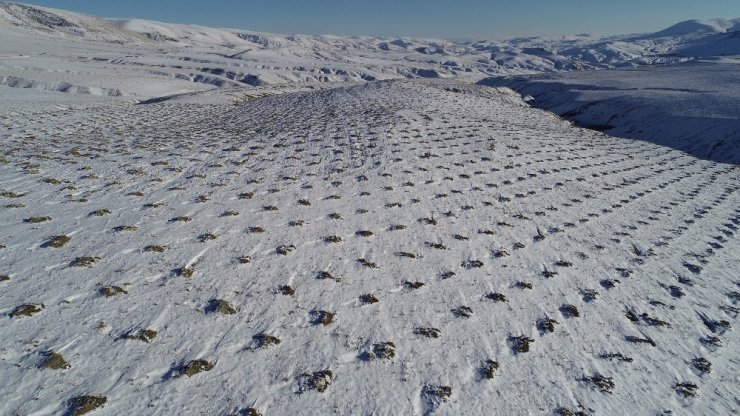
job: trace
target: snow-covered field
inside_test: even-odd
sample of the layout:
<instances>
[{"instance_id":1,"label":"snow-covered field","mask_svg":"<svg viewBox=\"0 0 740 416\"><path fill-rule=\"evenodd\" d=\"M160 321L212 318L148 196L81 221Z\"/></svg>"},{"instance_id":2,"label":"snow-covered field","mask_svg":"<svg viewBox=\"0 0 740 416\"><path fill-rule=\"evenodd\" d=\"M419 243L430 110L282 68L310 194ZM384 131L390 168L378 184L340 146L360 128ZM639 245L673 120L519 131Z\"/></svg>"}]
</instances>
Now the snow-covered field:
<instances>
[{"instance_id":1,"label":"snow-covered field","mask_svg":"<svg viewBox=\"0 0 740 416\"><path fill-rule=\"evenodd\" d=\"M234 31L139 21L106 21L88 16L0 5L0 181L0 415L133 414L278 415L288 414L437 415L636 415L737 414L740 389L737 319L740 296L740 167L661 146L648 137L619 138L574 125L546 111L531 107L510 89L474 84L489 75L520 73L521 68L478 64L436 80L418 79L445 69L408 51L412 42L361 38L278 36L243 32L243 41L261 44L241 56L226 57ZM599 44L568 40L590 50L675 48L732 33L730 20L678 25L663 33ZM737 104L733 92L705 77L705 99ZM625 90L637 92L627 70L593 72L590 80L619 73ZM497 42L512 49L523 42L547 46L543 38ZM577 67L583 63L561 51L557 55ZM511 56L527 61L531 55L518 48ZM218 61L223 72L202 70ZM387 80L363 82L372 67L374 77Z\"/></svg>"}]
</instances>

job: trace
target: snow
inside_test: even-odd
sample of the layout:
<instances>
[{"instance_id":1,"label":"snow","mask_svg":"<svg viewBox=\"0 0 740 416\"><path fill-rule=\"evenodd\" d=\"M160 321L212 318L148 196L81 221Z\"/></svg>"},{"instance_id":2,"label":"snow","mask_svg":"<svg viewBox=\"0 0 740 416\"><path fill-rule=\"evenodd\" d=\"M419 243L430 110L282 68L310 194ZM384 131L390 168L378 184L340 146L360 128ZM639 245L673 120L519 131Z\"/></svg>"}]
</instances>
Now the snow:
<instances>
[{"instance_id":1,"label":"snow","mask_svg":"<svg viewBox=\"0 0 740 416\"><path fill-rule=\"evenodd\" d=\"M582 405L599 413L657 411L732 413L737 332L711 333L696 313L733 322L734 266L738 261L737 167L709 162L645 142L615 139L592 131L575 128L491 88L458 84L385 82L322 91L284 94L236 105L173 104L76 106L51 112L46 108L6 108L2 191L24 195L3 202L26 206L2 211L5 315L26 302L45 305L37 316L4 318L2 356L6 381L1 413L63 413L70 398L86 393L104 395L108 400L101 413L219 413L254 407L267 414L340 412L423 413L436 409L445 414L545 412ZM301 391L301 374L331 369L332 382L325 392ZM173 377L181 365L195 359L209 360L214 369L191 377ZM70 370L37 370L46 350L58 352L71 364ZM612 394L596 391L580 379L597 373L615 379ZM366 361L363 354L380 342L393 342L395 357ZM673 391L673 384L686 381L700 385L699 398L683 399ZM670 323L668 328L624 318L625 307ZM207 311L212 299L225 299L238 311L233 317ZM528 353L513 353L508 337L524 335L534 340ZM280 344L266 349L255 348L254 336L263 333L280 338ZM446 401L428 397L428 386L451 386L453 396ZM500 364L492 381L480 378L478 370L488 358ZM698 356L710 359L713 373L702 376L689 363ZM539 333L535 322L547 316L559 322L554 333ZM314 309L335 313L333 324L311 324ZM158 331L151 343L127 339L145 328ZM62 249L43 246L54 235L68 235L70 240ZM602 353L620 353L635 360L627 364L598 358ZM414 333L420 326L440 329L441 337L429 339ZM581 316L567 319L559 310L563 304L575 305ZM75 267L71 262L83 256L100 258L90 267ZM698 340L719 335L723 346L710 349ZM463 305L472 308L471 318L457 317L450 311ZM653 339L656 347L624 341L628 336ZM127 292L108 298L100 290L114 285ZM504 294L508 303L486 300L491 291ZM371 293L380 302L365 305L358 298ZM296 247L285 256L275 252L281 244ZM45 216L52 220L29 225L24 219ZM481 268L460 267L469 260L482 260ZM293 286L294 296L280 294L280 285ZM145 251L151 244L167 247L163 253ZM404 286L404 281L425 283L419 290ZM192 277L177 274L181 267L192 267ZM515 282L531 283L532 289L518 289ZM326 236L339 236L339 243L324 242ZM593 301L582 300L592 290L598 293ZM89 213L103 209L111 213L100 217ZM355 234L359 229L373 232L366 238ZM324 270L336 280L316 278ZM622 282L606 290L610 278ZM378 265L364 268L358 258Z\"/></svg>"},{"instance_id":2,"label":"snow","mask_svg":"<svg viewBox=\"0 0 740 416\"><path fill-rule=\"evenodd\" d=\"M332 82L359 82L372 80L450 77L474 81L493 76L638 66L659 63L675 63L702 57L736 54L735 31L739 20L716 20L704 22L685 22L670 30L648 35L607 36L587 35L554 38L538 37L469 42L432 39L290 35L254 32L240 29L212 28L194 25L164 23L137 19L103 19L88 15L13 3L0 3L0 33L9 39L21 37L22 42L3 42L0 52L30 52L28 42L43 44L43 51L60 51L62 56L68 56L73 49L81 49L81 56L106 50L109 67L141 76L153 72L161 76L167 75L192 82L218 86ZM142 95L141 91L114 88L126 96ZM204 71L220 71L214 76L200 74ZM76 80L69 80L69 84L85 86ZM715 33L716 39L706 35Z\"/></svg>"},{"instance_id":3,"label":"snow","mask_svg":"<svg viewBox=\"0 0 740 416\"><path fill-rule=\"evenodd\" d=\"M415 415L540 414L736 414L739 390L737 321L740 208L737 131L737 58L726 54L724 33L645 39L585 36L468 42L397 38L282 35L135 20L106 20L70 12L0 3L0 261L0 414L216 414L411 414ZM575 125L556 115L568 113L581 124L613 123L612 135ZM698 58L689 48L714 44L712 54ZM490 78L537 73L533 78Z\"/></svg>"},{"instance_id":4,"label":"snow","mask_svg":"<svg viewBox=\"0 0 740 416\"><path fill-rule=\"evenodd\" d=\"M481 80L480 84L512 88L524 96L533 97L528 102L534 106L552 111L581 125L597 128L615 136L646 140L688 152L697 157L729 163L740 164L740 79L737 62L691 62L680 65L626 69L618 69L525 77L500 77Z\"/></svg>"},{"instance_id":5,"label":"snow","mask_svg":"<svg viewBox=\"0 0 740 416\"><path fill-rule=\"evenodd\" d=\"M710 34L725 33L740 30L740 19L714 19L710 20L691 20L678 23L670 27L651 35L651 37L657 38L662 37L671 37L703 34Z\"/></svg>"},{"instance_id":6,"label":"snow","mask_svg":"<svg viewBox=\"0 0 740 416\"><path fill-rule=\"evenodd\" d=\"M722 33L708 36L696 42L692 45L676 50L675 53L681 56L705 58L709 57L732 56L740 56L740 30L732 32Z\"/></svg>"}]
</instances>

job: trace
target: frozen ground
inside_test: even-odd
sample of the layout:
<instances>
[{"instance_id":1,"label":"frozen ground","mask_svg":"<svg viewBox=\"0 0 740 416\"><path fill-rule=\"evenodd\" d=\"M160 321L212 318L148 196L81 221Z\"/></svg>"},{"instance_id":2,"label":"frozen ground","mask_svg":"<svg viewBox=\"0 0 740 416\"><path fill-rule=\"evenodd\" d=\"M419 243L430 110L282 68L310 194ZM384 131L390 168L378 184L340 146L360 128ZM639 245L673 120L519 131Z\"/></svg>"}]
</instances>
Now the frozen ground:
<instances>
[{"instance_id":1,"label":"frozen ground","mask_svg":"<svg viewBox=\"0 0 740 416\"><path fill-rule=\"evenodd\" d=\"M537 62L537 71L636 65L697 60L676 51L694 44L732 45L735 21L685 22L657 34L598 41L584 36L558 40L530 39L460 45L420 40L287 36L140 21L109 21L73 13L0 4L0 318L0 415L206 414L211 415L353 414L476 415L737 414L740 394L737 318L740 296L740 171L737 164L722 163L651 142L652 137L618 138L580 127L526 103L513 90L471 83L489 75L536 71L518 63ZM718 84L736 79L716 66L696 78L677 67L662 68L708 103L737 104L737 93ZM608 71L572 76L652 100L666 90L644 91L658 72ZM470 70L445 70L429 56L447 59L454 51ZM469 57L494 45L486 54L509 54L500 67ZM719 114L731 119L733 107L701 109L685 106L675 111ZM562 49L566 42L595 54L588 61ZM560 51L554 56L522 45L552 46ZM361 74L396 79L366 83ZM619 83L598 78L601 74L621 74ZM430 72L456 79L423 80Z\"/></svg>"},{"instance_id":2,"label":"frozen ground","mask_svg":"<svg viewBox=\"0 0 740 416\"><path fill-rule=\"evenodd\" d=\"M738 376L737 318L740 208L738 167L705 161L668 148L579 129L491 87L395 81L273 96L236 105L158 103L5 108L2 114L4 153L0 174L4 208L0 213L4 325L0 329L2 414L58 414L74 407L74 396L93 395L108 399L99 414L226 414L254 408L263 414L548 414L560 409L599 414L731 414L737 411ZM51 351L60 354L70 368L48 369ZM207 371L187 376L188 363L200 359Z\"/></svg>"},{"instance_id":3,"label":"frozen ground","mask_svg":"<svg viewBox=\"0 0 740 416\"><path fill-rule=\"evenodd\" d=\"M701 158L740 165L740 60L726 58L718 62L692 62L669 66L650 66L631 69L613 69L601 71L572 72L554 75L538 75L527 77L499 77L482 80L479 84L512 88L529 99L530 104L553 112L582 125L604 131L611 135L645 140L684 151Z\"/></svg>"}]
</instances>

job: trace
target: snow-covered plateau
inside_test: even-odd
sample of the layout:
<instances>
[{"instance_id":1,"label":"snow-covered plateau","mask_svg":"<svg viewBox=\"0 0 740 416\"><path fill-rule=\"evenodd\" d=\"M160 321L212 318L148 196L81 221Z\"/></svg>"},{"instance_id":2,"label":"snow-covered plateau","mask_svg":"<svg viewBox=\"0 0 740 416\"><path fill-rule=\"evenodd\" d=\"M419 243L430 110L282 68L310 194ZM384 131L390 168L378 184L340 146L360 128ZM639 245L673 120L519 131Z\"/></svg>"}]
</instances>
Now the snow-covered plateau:
<instances>
[{"instance_id":1,"label":"snow-covered plateau","mask_svg":"<svg viewBox=\"0 0 740 416\"><path fill-rule=\"evenodd\" d=\"M740 351L737 327L740 297L740 205L738 51L740 20L686 21L654 34L603 37L587 35L472 42L395 38L283 35L136 20L115 20L15 3L0 4L0 415L348 415L733 415L740 409Z\"/></svg>"}]
</instances>

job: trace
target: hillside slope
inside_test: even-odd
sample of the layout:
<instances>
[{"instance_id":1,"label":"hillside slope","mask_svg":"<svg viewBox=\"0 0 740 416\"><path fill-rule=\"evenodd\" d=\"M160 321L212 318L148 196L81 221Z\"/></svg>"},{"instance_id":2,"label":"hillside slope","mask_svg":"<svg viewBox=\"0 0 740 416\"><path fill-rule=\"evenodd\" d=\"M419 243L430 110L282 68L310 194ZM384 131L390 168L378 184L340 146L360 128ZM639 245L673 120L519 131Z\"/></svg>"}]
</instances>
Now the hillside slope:
<instances>
[{"instance_id":1,"label":"hillside slope","mask_svg":"<svg viewBox=\"0 0 740 416\"><path fill-rule=\"evenodd\" d=\"M46 44L45 50L58 58L50 63L38 63L41 68L54 68L63 60L92 60L109 71L114 68L141 78L160 78L160 83L174 84L172 95L199 88L185 86L184 81L201 84L201 88L275 85L289 83L362 82L385 79L454 78L473 81L496 75L509 75L611 68L683 62L694 59L737 54L737 46L733 39L740 20L688 21L657 33L637 36L584 35L552 38L534 37L505 40L455 41L429 39L291 35L264 33L238 29L227 29L133 19L103 19L83 14L22 4L0 2L0 33L10 41L0 44L0 55L10 57L30 52L29 45ZM81 77L65 82L82 87L118 90L122 96L137 96L149 88L90 85ZM55 83L42 78L27 78L28 84L54 90ZM34 67L34 61L8 61L6 66ZM0 75L20 77L17 73ZM91 68L93 74L101 68Z\"/></svg>"},{"instance_id":2,"label":"hillside slope","mask_svg":"<svg viewBox=\"0 0 740 416\"><path fill-rule=\"evenodd\" d=\"M496 77L483 80L479 84L510 88L529 98L529 103L539 108L545 109L584 126L594 128L614 136L643 140L687 152L697 157L728 163L740 164L740 61L729 61L722 63L688 63L680 65L656 67L643 67L624 70L620 69L522 77Z\"/></svg>"},{"instance_id":3,"label":"hillside slope","mask_svg":"<svg viewBox=\"0 0 740 416\"><path fill-rule=\"evenodd\" d=\"M96 408L95 414L482 414L732 414L736 410L738 338L737 326L740 202L738 167L705 161L671 149L576 128L545 112L528 107L508 91L449 82L391 81L274 96L233 105L147 104L13 105L0 108L0 139L5 145L0 172L0 286L1 414L65 414Z\"/></svg>"}]
</instances>

